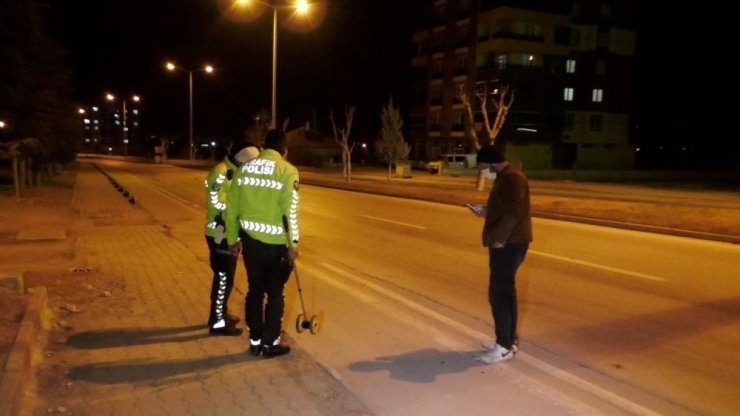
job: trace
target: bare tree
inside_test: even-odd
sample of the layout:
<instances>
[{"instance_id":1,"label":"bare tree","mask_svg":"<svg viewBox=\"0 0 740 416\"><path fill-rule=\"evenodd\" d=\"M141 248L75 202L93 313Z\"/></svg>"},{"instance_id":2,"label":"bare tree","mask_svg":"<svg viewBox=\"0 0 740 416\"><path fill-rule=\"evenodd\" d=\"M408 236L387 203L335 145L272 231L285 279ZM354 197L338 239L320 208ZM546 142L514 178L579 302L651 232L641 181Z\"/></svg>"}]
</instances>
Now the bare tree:
<instances>
[{"instance_id":1,"label":"bare tree","mask_svg":"<svg viewBox=\"0 0 740 416\"><path fill-rule=\"evenodd\" d=\"M510 108L513 103L515 97L514 90L507 86L502 86L489 93L486 88L476 93L476 97L480 105L486 135L484 144L493 145L505 122ZM482 145L475 128L473 105L466 94L462 92L459 97L466 108L468 117L468 129L467 133L477 151ZM489 95L494 96L495 99L490 100L496 117L491 121L488 110L489 106ZM480 173L477 182L477 189L481 191L484 187L484 178Z\"/></svg>"},{"instance_id":2,"label":"bare tree","mask_svg":"<svg viewBox=\"0 0 740 416\"><path fill-rule=\"evenodd\" d=\"M264 140L265 135L269 128L270 124L270 115L267 109L261 108L252 116L252 120L245 133L246 139L256 145L262 145Z\"/></svg>"},{"instance_id":3,"label":"bare tree","mask_svg":"<svg viewBox=\"0 0 740 416\"><path fill-rule=\"evenodd\" d=\"M332 124L335 140L342 150L343 176L348 184L351 180L351 154L356 143L349 144L349 138L351 131L354 116L355 106L344 107L346 108L344 112L346 125L344 128L337 128L333 114L333 110L329 110L329 116Z\"/></svg>"}]
</instances>

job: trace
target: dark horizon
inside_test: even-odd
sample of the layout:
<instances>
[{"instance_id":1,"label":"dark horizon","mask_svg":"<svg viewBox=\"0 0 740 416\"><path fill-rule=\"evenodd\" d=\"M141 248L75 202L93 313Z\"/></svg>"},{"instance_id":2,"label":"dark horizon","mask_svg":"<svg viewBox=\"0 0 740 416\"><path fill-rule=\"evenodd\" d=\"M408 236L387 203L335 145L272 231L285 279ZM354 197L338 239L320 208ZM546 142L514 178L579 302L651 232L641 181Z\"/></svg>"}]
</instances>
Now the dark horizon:
<instances>
[{"instance_id":1,"label":"dark horizon","mask_svg":"<svg viewBox=\"0 0 740 416\"><path fill-rule=\"evenodd\" d=\"M73 69L74 96L84 105L105 105L104 94L110 91L117 95L139 94L142 98L142 116L145 132L155 134L176 134L186 138L188 122L188 74L183 72L168 73L163 66L167 60L173 60L184 68L195 69L208 63L216 68L215 74L194 73L194 124L197 137L231 137L243 134L250 122L250 117L262 108L269 112L271 103L272 16L268 13L254 22L238 23L226 20L214 2L132 1L121 4L74 5L53 1L50 10L53 25L69 52L67 62ZM332 2L323 23L312 32L293 33L280 26L278 30L278 57L277 102L279 120L289 116L292 129L316 117L319 126L328 126L328 108L340 114L345 105L357 105L354 132L367 136L377 129L381 106L393 95L396 102L405 100L411 30L401 37L407 42L399 42L397 35L410 14L409 5L400 13L384 17L384 31L374 31L375 19L383 10L377 1L361 0L357 1ZM176 29L189 26L190 31Z\"/></svg>"},{"instance_id":2,"label":"dark horizon","mask_svg":"<svg viewBox=\"0 0 740 416\"><path fill-rule=\"evenodd\" d=\"M61 0L49 0L50 25L69 51L67 63L72 68L76 99L83 105L104 104L104 93L141 94L144 134L188 136L188 74L167 72L163 65L168 59L192 70L208 62L216 67L215 75L194 74L194 127L197 138L242 136L255 112L270 109L272 22L269 13L253 22L239 23L225 19L215 1L183 2L172 0L93 3L83 5ZM357 105L352 137L358 141L374 142L378 127L380 110L390 97L404 110L409 102L409 81L413 2L386 7L386 2L367 0L330 1L324 21L313 32L293 33L281 27L278 31L278 118L290 117L289 127L295 128L315 118L319 129L331 134L327 110L341 114L345 105ZM638 21L636 68L636 99L633 110L633 143L647 147L670 146L680 149L688 146L703 158L713 158L728 164L738 163L736 82L731 66L710 58L723 56L722 44L725 15L710 15L715 9L665 11L661 5L643 5Z\"/></svg>"}]
</instances>

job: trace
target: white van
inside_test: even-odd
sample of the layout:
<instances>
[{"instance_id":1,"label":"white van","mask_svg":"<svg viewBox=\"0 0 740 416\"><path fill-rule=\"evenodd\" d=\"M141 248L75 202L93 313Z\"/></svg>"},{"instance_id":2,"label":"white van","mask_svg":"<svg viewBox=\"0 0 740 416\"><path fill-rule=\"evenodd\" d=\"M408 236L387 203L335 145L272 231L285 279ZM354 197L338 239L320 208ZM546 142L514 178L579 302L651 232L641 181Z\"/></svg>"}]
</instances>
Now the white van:
<instances>
[{"instance_id":1,"label":"white van","mask_svg":"<svg viewBox=\"0 0 740 416\"><path fill-rule=\"evenodd\" d=\"M458 175L463 173L470 169L476 168L476 154L448 154L444 155L441 155L439 160L428 162L425 167L431 174L441 174L443 171L451 175Z\"/></svg>"}]
</instances>

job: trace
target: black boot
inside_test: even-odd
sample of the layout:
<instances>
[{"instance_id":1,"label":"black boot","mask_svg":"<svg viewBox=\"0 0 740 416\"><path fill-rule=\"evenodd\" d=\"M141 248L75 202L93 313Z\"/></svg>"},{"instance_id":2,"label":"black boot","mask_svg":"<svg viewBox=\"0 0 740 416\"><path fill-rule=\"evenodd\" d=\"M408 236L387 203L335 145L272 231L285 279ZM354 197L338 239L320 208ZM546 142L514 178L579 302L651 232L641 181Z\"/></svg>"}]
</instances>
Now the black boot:
<instances>
[{"instance_id":1,"label":"black boot","mask_svg":"<svg viewBox=\"0 0 740 416\"><path fill-rule=\"evenodd\" d=\"M244 331L240 328L239 328L232 324L227 323L225 326L217 328L209 327L209 334L219 336L240 336Z\"/></svg>"},{"instance_id":2,"label":"black boot","mask_svg":"<svg viewBox=\"0 0 740 416\"><path fill-rule=\"evenodd\" d=\"M227 325L231 325L234 326L241 322L241 318L238 316L227 313L224 320L226 321ZM209 328L213 326L217 321L213 318L209 318L207 324Z\"/></svg>"},{"instance_id":3,"label":"black boot","mask_svg":"<svg viewBox=\"0 0 740 416\"><path fill-rule=\"evenodd\" d=\"M260 345L250 345L249 350L250 354L253 356L260 356L262 353L262 346Z\"/></svg>"},{"instance_id":4,"label":"black boot","mask_svg":"<svg viewBox=\"0 0 740 416\"><path fill-rule=\"evenodd\" d=\"M292 349L288 346L280 344L276 345L271 345L273 346L263 345L261 347L261 353L263 357L268 358L285 355L289 353Z\"/></svg>"}]
</instances>

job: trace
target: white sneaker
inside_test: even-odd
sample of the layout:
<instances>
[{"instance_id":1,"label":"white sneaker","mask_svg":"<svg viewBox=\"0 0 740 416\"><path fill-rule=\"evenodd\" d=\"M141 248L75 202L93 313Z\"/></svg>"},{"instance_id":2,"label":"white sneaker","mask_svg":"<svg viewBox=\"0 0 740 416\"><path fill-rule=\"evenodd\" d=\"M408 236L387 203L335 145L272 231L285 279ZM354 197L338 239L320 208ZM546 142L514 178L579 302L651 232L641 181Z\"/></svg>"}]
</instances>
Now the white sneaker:
<instances>
[{"instance_id":1,"label":"white sneaker","mask_svg":"<svg viewBox=\"0 0 740 416\"><path fill-rule=\"evenodd\" d=\"M480 361L488 364L492 364L509 360L514 357L514 349L507 349L503 347L496 343L495 346L487 352L483 354L476 358L477 361Z\"/></svg>"},{"instance_id":2,"label":"white sneaker","mask_svg":"<svg viewBox=\"0 0 740 416\"><path fill-rule=\"evenodd\" d=\"M488 350L492 350L498 345L495 340L489 340L484 342L480 345L485 349ZM516 344L512 344L512 348L515 354L518 352L518 345Z\"/></svg>"}]
</instances>

